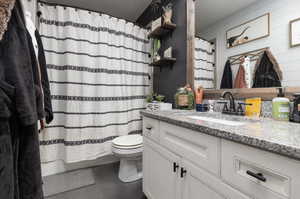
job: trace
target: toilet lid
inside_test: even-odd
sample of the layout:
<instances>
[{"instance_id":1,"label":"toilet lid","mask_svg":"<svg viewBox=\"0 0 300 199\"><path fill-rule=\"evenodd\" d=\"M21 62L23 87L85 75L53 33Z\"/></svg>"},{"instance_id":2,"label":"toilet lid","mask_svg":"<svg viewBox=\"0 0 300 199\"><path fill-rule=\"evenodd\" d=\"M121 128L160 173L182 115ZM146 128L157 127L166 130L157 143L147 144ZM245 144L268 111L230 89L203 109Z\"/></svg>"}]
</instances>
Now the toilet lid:
<instances>
[{"instance_id":1,"label":"toilet lid","mask_svg":"<svg viewBox=\"0 0 300 199\"><path fill-rule=\"evenodd\" d=\"M140 135L128 135L124 136L121 136L117 138L116 138L111 142L115 145L118 146L129 147L133 147L137 146L142 145L143 141L143 137Z\"/></svg>"}]
</instances>

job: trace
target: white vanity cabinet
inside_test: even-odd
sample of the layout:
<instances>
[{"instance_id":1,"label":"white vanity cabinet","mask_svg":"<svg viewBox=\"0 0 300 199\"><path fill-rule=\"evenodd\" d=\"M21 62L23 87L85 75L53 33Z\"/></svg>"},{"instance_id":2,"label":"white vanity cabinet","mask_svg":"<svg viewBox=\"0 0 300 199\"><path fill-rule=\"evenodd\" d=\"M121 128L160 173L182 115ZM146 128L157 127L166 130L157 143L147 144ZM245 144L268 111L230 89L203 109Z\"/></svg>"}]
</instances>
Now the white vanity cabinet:
<instances>
[{"instance_id":1,"label":"white vanity cabinet","mask_svg":"<svg viewBox=\"0 0 300 199\"><path fill-rule=\"evenodd\" d=\"M221 139L211 136L192 131L152 119L144 117L144 141L143 164L143 190L148 199L197 199L201 198L206 199L250 199L250 198L226 184L220 178L221 160L220 153ZM151 128L151 134L149 132Z\"/></svg>"},{"instance_id":2,"label":"white vanity cabinet","mask_svg":"<svg viewBox=\"0 0 300 199\"><path fill-rule=\"evenodd\" d=\"M143 187L144 192L148 199L300 199L300 161L272 153L242 144L237 143L184 128L157 120L144 117L144 144L143 167L144 176Z\"/></svg>"}]
</instances>

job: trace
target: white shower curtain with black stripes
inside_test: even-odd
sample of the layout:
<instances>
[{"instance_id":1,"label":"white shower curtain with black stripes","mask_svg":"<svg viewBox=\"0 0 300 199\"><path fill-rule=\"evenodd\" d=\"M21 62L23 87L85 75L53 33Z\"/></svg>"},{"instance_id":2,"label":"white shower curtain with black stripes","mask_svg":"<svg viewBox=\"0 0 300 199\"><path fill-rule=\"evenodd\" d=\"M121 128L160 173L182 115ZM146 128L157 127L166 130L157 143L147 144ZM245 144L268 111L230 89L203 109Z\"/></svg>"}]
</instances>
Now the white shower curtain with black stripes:
<instances>
[{"instance_id":1,"label":"white shower curtain with black stripes","mask_svg":"<svg viewBox=\"0 0 300 199\"><path fill-rule=\"evenodd\" d=\"M207 89L211 89L215 88L215 53L214 48L215 50L215 44L209 42L199 38L195 38L195 67L194 71L195 79L194 83L196 88L200 86Z\"/></svg>"},{"instance_id":2,"label":"white shower curtain with black stripes","mask_svg":"<svg viewBox=\"0 0 300 199\"><path fill-rule=\"evenodd\" d=\"M69 163L95 159L106 155L111 154L111 140L119 136L141 132L141 120L140 111L145 108L145 98L150 93L149 84L149 76L151 72L148 55L150 48L146 30L124 20L88 11L68 7L54 6L39 3L39 9L42 13L40 20L40 31L45 50L51 89L54 114L54 120L40 136L42 162L48 162L62 160Z\"/></svg>"}]
</instances>

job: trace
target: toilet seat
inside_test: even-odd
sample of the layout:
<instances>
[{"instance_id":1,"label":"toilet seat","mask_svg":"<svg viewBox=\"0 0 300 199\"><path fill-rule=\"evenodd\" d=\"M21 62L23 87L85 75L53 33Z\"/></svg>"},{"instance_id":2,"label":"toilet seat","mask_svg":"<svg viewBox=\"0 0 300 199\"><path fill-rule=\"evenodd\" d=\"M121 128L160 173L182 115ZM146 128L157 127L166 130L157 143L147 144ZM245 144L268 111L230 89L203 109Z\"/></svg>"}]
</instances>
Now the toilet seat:
<instances>
[{"instance_id":1,"label":"toilet seat","mask_svg":"<svg viewBox=\"0 0 300 199\"><path fill-rule=\"evenodd\" d=\"M143 147L142 143L141 145L131 146L130 147L124 146L113 145L114 148L128 150L135 149Z\"/></svg>"},{"instance_id":2,"label":"toilet seat","mask_svg":"<svg viewBox=\"0 0 300 199\"><path fill-rule=\"evenodd\" d=\"M125 136L121 136L117 138L115 138L112 142L114 148L121 149L129 149L127 150L141 148L143 145L143 137L140 135L127 135Z\"/></svg>"}]
</instances>

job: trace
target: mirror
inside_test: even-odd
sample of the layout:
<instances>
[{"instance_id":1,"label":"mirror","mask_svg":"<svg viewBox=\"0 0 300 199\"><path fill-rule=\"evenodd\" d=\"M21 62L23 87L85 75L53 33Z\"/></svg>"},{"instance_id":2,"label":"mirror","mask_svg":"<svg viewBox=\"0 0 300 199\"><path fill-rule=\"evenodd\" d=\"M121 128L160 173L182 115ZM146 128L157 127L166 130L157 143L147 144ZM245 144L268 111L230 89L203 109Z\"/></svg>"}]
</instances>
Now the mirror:
<instances>
[{"instance_id":1,"label":"mirror","mask_svg":"<svg viewBox=\"0 0 300 199\"><path fill-rule=\"evenodd\" d=\"M224 1L216 0L196 0L195 5L195 27L196 33L194 42L195 48L194 55L194 84L195 88L201 86L207 89L240 89L282 87L300 87L300 80L299 76L300 72L300 15L299 10L300 2L295 0L286 1L278 0L228 0Z\"/></svg>"}]
</instances>

